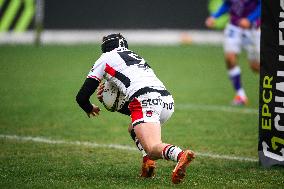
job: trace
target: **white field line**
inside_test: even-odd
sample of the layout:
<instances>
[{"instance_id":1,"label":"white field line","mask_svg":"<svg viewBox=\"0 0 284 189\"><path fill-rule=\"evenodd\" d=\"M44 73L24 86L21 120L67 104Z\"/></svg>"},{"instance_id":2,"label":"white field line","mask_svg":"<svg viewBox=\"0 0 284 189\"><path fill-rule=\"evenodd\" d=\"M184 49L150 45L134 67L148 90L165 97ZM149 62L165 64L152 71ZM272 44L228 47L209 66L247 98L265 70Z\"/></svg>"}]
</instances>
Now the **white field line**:
<instances>
[{"instance_id":1,"label":"white field line","mask_svg":"<svg viewBox=\"0 0 284 189\"><path fill-rule=\"evenodd\" d=\"M258 114L258 110L256 109L249 108L243 107L223 106L219 105L211 105L193 104L176 104L175 107L175 109L180 110L195 110L208 111L225 112L235 113L252 114Z\"/></svg>"},{"instance_id":2,"label":"white field line","mask_svg":"<svg viewBox=\"0 0 284 189\"><path fill-rule=\"evenodd\" d=\"M23 141L29 141L38 143L57 144L61 144L72 145L89 147L96 148L98 147L103 148L110 148L122 150L133 151L138 151L135 147L131 147L126 145L114 144L100 144L93 142L74 141L56 140L40 137L21 136L13 135L0 135L0 138L5 139ZM244 161L253 162L257 162L258 160L254 158L244 157L240 157L224 155L221 155L209 153L201 153L197 152L196 154L199 156L207 157L216 159L231 160Z\"/></svg>"}]
</instances>

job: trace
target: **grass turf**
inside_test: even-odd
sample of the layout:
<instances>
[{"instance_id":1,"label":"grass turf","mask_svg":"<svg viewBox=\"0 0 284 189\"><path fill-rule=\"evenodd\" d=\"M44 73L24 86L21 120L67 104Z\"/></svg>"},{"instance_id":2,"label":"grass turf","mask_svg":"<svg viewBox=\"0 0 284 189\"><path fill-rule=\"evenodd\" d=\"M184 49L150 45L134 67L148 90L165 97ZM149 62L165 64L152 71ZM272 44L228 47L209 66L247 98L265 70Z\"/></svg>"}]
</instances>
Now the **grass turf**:
<instances>
[{"instance_id":1,"label":"grass turf","mask_svg":"<svg viewBox=\"0 0 284 189\"><path fill-rule=\"evenodd\" d=\"M0 134L9 135L43 137L55 140L78 141L88 141L103 144L111 143L134 146L127 132L128 117L102 110L100 117L93 119L88 119L78 107L75 101L75 96L90 68L100 53L99 45L81 45L75 46L51 45L37 48L33 46L0 46L1 68L0 79L1 86L0 95ZM200 156L193 162L189 170L188 176L181 185L173 186L170 181L170 173L175 163L159 161L156 178L152 180L143 180L138 177L140 169L141 155L137 152L114 149L96 148L58 144L46 144L18 141L1 138L0 143L1 152L0 159L0 188L141 188L187 188L191 187L206 188L278 188L284 187L284 170L280 168L270 169L263 169L255 162L220 159ZM240 58L240 64L243 73L242 78L244 86L249 98L249 106L244 108L236 108L229 105L234 95L223 61L222 47L193 45L191 46L133 46L133 50L146 59L151 66L173 95L176 103L176 110L172 118L163 127L163 141L189 148L200 153L207 153L223 155L247 157L257 159L258 119L257 111L258 103L258 76L250 71L244 53ZM256 110L251 113L242 112L243 109ZM237 112L222 110L222 107L230 108ZM92 102L99 103L94 97Z\"/></svg>"}]
</instances>

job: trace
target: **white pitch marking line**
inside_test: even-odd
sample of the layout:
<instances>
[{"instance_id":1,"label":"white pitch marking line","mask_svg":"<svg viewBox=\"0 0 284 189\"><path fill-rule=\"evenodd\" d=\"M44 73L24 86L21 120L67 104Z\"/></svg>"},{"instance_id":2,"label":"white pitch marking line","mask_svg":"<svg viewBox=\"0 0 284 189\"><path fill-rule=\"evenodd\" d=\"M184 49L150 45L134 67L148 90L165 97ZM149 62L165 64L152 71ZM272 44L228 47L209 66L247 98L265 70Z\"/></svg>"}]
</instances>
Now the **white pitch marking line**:
<instances>
[{"instance_id":1,"label":"white pitch marking line","mask_svg":"<svg viewBox=\"0 0 284 189\"><path fill-rule=\"evenodd\" d=\"M219 111L226 112L238 113L251 114L258 114L258 110L257 109L242 107L225 106L219 105L214 105L190 104L176 104L175 107L175 109L180 110L197 110L208 111L212 111L221 112Z\"/></svg>"},{"instance_id":2,"label":"white pitch marking line","mask_svg":"<svg viewBox=\"0 0 284 189\"><path fill-rule=\"evenodd\" d=\"M39 137L24 136L10 135L0 135L0 138L5 139L15 140L24 141L30 141L39 143L56 144L65 144L70 145L83 146L95 148L96 147L107 148L111 148L123 150L138 151L135 147L131 147L126 145L112 144L100 144L93 142L72 141L58 140L52 140L47 138ZM218 159L233 160L242 161L257 162L258 160L254 158L244 157L238 157L234 156L222 155L207 153L201 153L197 152L198 157L199 156L209 157L211 158Z\"/></svg>"}]
</instances>

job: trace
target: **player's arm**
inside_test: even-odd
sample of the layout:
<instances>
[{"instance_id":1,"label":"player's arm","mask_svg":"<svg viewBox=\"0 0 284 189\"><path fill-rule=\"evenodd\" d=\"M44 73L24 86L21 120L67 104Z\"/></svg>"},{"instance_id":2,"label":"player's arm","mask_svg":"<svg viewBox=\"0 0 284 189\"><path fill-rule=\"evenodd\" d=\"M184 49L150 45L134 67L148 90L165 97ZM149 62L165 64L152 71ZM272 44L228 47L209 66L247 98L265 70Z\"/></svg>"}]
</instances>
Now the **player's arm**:
<instances>
[{"instance_id":1,"label":"player's arm","mask_svg":"<svg viewBox=\"0 0 284 189\"><path fill-rule=\"evenodd\" d=\"M229 11L230 6L230 2L226 0L224 1L223 2L223 3L217 11L211 14L211 16L210 16L206 19L205 24L208 28L210 28L214 27L215 21L215 19L219 18L221 16Z\"/></svg>"},{"instance_id":2,"label":"player's arm","mask_svg":"<svg viewBox=\"0 0 284 189\"><path fill-rule=\"evenodd\" d=\"M99 114L100 109L96 106L90 103L90 98L95 91L99 85L99 81L95 79L91 78L87 78L77 94L76 99L76 100L79 105L87 114L90 118L90 114L91 115L95 116Z\"/></svg>"},{"instance_id":3,"label":"player's arm","mask_svg":"<svg viewBox=\"0 0 284 189\"><path fill-rule=\"evenodd\" d=\"M261 14L261 0L259 0L258 3L257 7L255 9L247 18L251 23L255 21L260 18Z\"/></svg>"},{"instance_id":4,"label":"player's arm","mask_svg":"<svg viewBox=\"0 0 284 189\"><path fill-rule=\"evenodd\" d=\"M76 97L76 100L80 107L86 112L88 116L92 115L94 116L98 115L100 110L98 106L95 105L90 103L90 98L94 92L95 92L98 87L101 80L101 77L102 79L105 72L104 70L105 68L105 57L102 55L95 63L89 73L86 80L85 81L78 93Z\"/></svg>"},{"instance_id":5,"label":"player's arm","mask_svg":"<svg viewBox=\"0 0 284 189\"><path fill-rule=\"evenodd\" d=\"M223 3L219 8L217 11L210 15L212 16L212 17L216 19L217 18L218 18L229 11L230 6L230 2L226 0L224 1L223 2Z\"/></svg>"},{"instance_id":6,"label":"player's arm","mask_svg":"<svg viewBox=\"0 0 284 189\"><path fill-rule=\"evenodd\" d=\"M258 19L260 18L261 14L261 0L259 0L258 3L257 7L255 9L252 13L248 15L248 17L240 19L239 26L245 29L246 29L251 27L251 23L252 23Z\"/></svg>"}]
</instances>

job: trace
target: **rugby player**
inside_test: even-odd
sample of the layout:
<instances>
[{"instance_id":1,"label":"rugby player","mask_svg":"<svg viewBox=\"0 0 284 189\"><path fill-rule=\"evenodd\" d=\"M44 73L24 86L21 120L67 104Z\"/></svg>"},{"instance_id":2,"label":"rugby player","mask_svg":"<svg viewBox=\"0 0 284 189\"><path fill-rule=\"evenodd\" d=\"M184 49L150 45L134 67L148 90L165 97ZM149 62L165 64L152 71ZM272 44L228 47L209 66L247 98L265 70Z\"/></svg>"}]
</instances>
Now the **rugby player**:
<instances>
[{"instance_id":1,"label":"rugby player","mask_svg":"<svg viewBox=\"0 0 284 189\"><path fill-rule=\"evenodd\" d=\"M212 28L214 27L215 21L218 18L222 15L228 12L230 16L230 21L227 25L224 31L225 38L224 41L224 50L225 60L227 67L228 73L236 93L236 94L233 100L233 105L245 105L248 103L248 99L244 89L241 82L241 70L237 63L238 55L240 54L242 46L247 52L249 64L252 71L259 73L260 65L260 20L261 4L261 0L224 0L223 3L218 10L206 19L205 23L207 27Z\"/></svg>"},{"instance_id":2,"label":"rugby player","mask_svg":"<svg viewBox=\"0 0 284 189\"><path fill-rule=\"evenodd\" d=\"M124 93L129 103L125 111L119 113L130 114L131 120L130 128L128 129L140 150L144 154L141 177L153 177L155 166L155 160L160 159L171 160L177 162L172 174L172 182L176 184L181 182L185 175L186 169L191 161L195 158L194 152L190 150L183 150L177 146L162 142L161 137L161 125L169 119L174 111L174 101L172 96L167 90L163 83L158 79L151 68L144 59L132 51L128 49L128 44L125 38L120 34L111 34L103 38L101 48L103 54L100 57L94 64L76 97L76 101L89 117L99 115L100 110L98 106L90 102L91 95L98 89L97 95L100 96L103 87L98 87L103 78L117 86L120 91Z\"/></svg>"}]
</instances>

